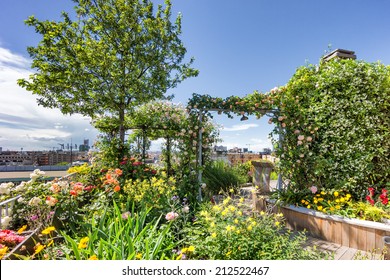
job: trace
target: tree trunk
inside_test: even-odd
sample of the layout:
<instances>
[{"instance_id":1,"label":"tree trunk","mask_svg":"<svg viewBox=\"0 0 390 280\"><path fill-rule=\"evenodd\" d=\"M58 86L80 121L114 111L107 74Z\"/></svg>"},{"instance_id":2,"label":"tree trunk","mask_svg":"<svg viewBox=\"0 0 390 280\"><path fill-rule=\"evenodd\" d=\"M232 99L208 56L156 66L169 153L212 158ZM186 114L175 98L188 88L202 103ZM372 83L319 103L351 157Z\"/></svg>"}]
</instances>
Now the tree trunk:
<instances>
[{"instance_id":1,"label":"tree trunk","mask_svg":"<svg viewBox=\"0 0 390 280\"><path fill-rule=\"evenodd\" d=\"M123 106L119 112L119 140L120 140L118 153L119 157L118 159L120 163L124 157L125 155L125 133L126 131L124 123L125 121L125 111Z\"/></svg>"}]
</instances>

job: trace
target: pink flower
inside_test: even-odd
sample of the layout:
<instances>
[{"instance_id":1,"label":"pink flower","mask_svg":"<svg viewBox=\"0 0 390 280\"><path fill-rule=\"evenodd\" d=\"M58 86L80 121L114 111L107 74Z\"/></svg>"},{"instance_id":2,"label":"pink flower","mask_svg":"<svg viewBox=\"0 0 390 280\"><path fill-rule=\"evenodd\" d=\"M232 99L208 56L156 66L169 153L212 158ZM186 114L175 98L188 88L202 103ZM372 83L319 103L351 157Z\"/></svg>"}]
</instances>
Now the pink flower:
<instances>
[{"instance_id":1,"label":"pink flower","mask_svg":"<svg viewBox=\"0 0 390 280\"><path fill-rule=\"evenodd\" d=\"M46 204L50 206L54 206L58 201L59 200L51 196L48 196L46 199Z\"/></svg>"},{"instance_id":2,"label":"pink flower","mask_svg":"<svg viewBox=\"0 0 390 280\"><path fill-rule=\"evenodd\" d=\"M179 216L178 213L172 211L172 212L167 213L165 217L167 221L168 220L169 221L174 220Z\"/></svg>"},{"instance_id":3,"label":"pink flower","mask_svg":"<svg viewBox=\"0 0 390 280\"><path fill-rule=\"evenodd\" d=\"M303 141L305 138L305 136L303 135L299 135L298 138L299 141Z\"/></svg>"},{"instance_id":4,"label":"pink flower","mask_svg":"<svg viewBox=\"0 0 390 280\"><path fill-rule=\"evenodd\" d=\"M313 194L315 194L318 190L316 186L312 186L311 188L310 186L310 189Z\"/></svg>"}]
</instances>

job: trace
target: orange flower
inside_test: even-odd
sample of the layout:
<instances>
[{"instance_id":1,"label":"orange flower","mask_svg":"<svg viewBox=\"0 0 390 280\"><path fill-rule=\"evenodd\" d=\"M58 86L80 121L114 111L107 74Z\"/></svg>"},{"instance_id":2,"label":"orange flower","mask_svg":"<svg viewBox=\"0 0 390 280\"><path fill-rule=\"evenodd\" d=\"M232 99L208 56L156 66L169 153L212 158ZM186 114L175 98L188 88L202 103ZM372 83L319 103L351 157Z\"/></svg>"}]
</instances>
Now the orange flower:
<instances>
[{"instance_id":1,"label":"orange flower","mask_svg":"<svg viewBox=\"0 0 390 280\"><path fill-rule=\"evenodd\" d=\"M111 173L107 173L106 176L107 181L112 181L113 179Z\"/></svg>"},{"instance_id":2,"label":"orange flower","mask_svg":"<svg viewBox=\"0 0 390 280\"><path fill-rule=\"evenodd\" d=\"M121 169L117 168L116 170L115 168L115 174L119 176L123 174L121 173L123 173Z\"/></svg>"},{"instance_id":3,"label":"orange flower","mask_svg":"<svg viewBox=\"0 0 390 280\"><path fill-rule=\"evenodd\" d=\"M121 189L119 185L116 185L114 188L114 192L117 192L121 190L119 189Z\"/></svg>"}]
</instances>

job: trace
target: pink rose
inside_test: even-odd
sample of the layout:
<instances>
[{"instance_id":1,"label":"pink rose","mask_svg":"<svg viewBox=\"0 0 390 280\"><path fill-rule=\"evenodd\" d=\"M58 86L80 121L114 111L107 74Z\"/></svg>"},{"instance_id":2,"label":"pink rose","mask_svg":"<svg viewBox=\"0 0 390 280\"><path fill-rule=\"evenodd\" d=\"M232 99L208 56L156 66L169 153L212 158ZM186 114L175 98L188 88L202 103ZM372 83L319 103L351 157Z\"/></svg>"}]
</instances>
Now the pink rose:
<instances>
[{"instance_id":1,"label":"pink rose","mask_svg":"<svg viewBox=\"0 0 390 280\"><path fill-rule=\"evenodd\" d=\"M167 221L168 220L169 221L174 220L179 216L178 213L172 211L172 212L167 213L165 217Z\"/></svg>"}]
</instances>

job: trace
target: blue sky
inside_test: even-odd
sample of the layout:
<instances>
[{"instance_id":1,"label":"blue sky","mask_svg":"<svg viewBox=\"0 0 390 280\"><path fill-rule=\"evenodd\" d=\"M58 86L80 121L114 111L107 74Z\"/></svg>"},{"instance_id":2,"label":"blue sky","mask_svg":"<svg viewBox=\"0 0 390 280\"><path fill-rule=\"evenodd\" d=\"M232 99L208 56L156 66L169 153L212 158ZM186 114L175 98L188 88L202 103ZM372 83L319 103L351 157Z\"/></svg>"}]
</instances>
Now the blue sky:
<instances>
[{"instance_id":1,"label":"blue sky","mask_svg":"<svg viewBox=\"0 0 390 280\"><path fill-rule=\"evenodd\" d=\"M265 92L274 87L286 84L298 67L310 63L316 64L331 44L331 49L341 48L356 51L357 59L372 62L380 61L386 65L390 65L390 1L384 0L313 1L271 0L172 0L174 17L181 11L183 17L183 32L182 39L187 49L188 57L195 57L194 67L200 70L200 76L186 80L168 93L175 93L174 102L185 104L193 92L223 97L234 95L243 96L256 90ZM38 107L33 96L16 85L16 79L31 74L26 48L37 44L40 39L23 21L29 16L34 14L38 19L58 19L62 10L72 12L73 2L69 0L2 0L0 15L0 144L3 150L14 149L34 150L58 148L58 143L80 143L87 137L92 143L97 133L89 124L89 120L81 116L63 116L59 111ZM221 145L245 147L257 151L270 146L268 135L272 128L267 122L267 118L257 120L251 117L248 121L240 122L239 118L231 119L216 116L215 121L224 127L220 134L224 141ZM162 0L156 0L155 3L162 3Z\"/></svg>"}]
</instances>

